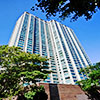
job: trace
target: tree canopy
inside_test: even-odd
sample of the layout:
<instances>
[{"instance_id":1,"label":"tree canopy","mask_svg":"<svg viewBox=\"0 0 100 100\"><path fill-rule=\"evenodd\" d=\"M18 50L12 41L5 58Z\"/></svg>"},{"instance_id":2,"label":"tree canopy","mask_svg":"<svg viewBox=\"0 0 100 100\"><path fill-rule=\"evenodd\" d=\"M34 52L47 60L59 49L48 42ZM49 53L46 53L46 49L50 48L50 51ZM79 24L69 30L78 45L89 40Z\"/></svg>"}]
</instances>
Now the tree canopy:
<instances>
[{"instance_id":1,"label":"tree canopy","mask_svg":"<svg viewBox=\"0 0 100 100\"><path fill-rule=\"evenodd\" d=\"M83 90L87 92L91 99L95 100L96 99L97 100L99 100L100 98L100 92L99 94L100 88L100 62L98 63L97 63L94 65L90 65L90 66L83 69L81 69L80 73L87 76L87 79L83 80L77 82L78 86L79 84L80 86ZM92 98L96 98L94 99Z\"/></svg>"},{"instance_id":2,"label":"tree canopy","mask_svg":"<svg viewBox=\"0 0 100 100\"><path fill-rule=\"evenodd\" d=\"M53 15L54 16L58 15L61 19L64 19L68 17L71 17L71 21L72 19L73 21L78 19L80 17L84 16L86 20L87 20L91 19L93 14L97 12L100 8L100 0L36 0L38 1L32 8L33 12L36 8L36 11L39 7L42 11L43 12L45 12L47 17L47 18Z\"/></svg>"},{"instance_id":3,"label":"tree canopy","mask_svg":"<svg viewBox=\"0 0 100 100\"><path fill-rule=\"evenodd\" d=\"M13 47L15 46L11 47L7 46L3 45L5 46L0 46L0 98L7 98L9 97L18 95L22 93L25 93L26 97L28 97L29 91L32 92L30 91L34 92L33 90L36 90L36 88L38 88L37 92L41 91L42 89L44 92L43 88L41 87L36 87L36 81L40 79L44 80L44 78L45 80L50 72L49 70L46 70L48 65L47 61L48 59L44 57L39 56L41 55L27 53L23 52L20 47ZM28 84L29 86L26 90L25 88L25 84ZM34 95L37 94L36 91ZM37 100L39 100L38 98Z\"/></svg>"}]
</instances>

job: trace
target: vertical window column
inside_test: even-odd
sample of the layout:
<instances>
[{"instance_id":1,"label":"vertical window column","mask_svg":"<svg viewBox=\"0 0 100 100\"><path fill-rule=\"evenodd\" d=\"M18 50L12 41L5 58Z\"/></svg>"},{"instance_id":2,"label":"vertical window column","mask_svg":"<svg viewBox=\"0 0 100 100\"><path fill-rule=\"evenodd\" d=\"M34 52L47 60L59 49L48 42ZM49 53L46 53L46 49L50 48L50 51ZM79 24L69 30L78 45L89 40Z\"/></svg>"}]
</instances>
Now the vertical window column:
<instances>
[{"instance_id":1,"label":"vertical window column","mask_svg":"<svg viewBox=\"0 0 100 100\"><path fill-rule=\"evenodd\" d=\"M21 32L20 37L18 43L17 47L18 46L22 48L22 50L24 50L24 46L26 35L27 28L29 16L28 14L25 14L25 18L24 21Z\"/></svg>"},{"instance_id":2,"label":"vertical window column","mask_svg":"<svg viewBox=\"0 0 100 100\"><path fill-rule=\"evenodd\" d=\"M40 53L39 40L39 20L40 19L36 18L35 19L34 32L34 42L33 53L37 54L41 54Z\"/></svg>"},{"instance_id":3,"label":"vertical window column","mask_svg":"<svg viewBox=\"0 0 100 100\"><path fill-rule=\"evenodd\" d=\"M34 18L35 17L31 16L31 20L30 25L29 33L27 45L27 52L33 53L31 52L33 52L32 46L33 48L33 36L34 24Z\"/></svg>"},{"instance_id":4,"label":"vertical window column","mask_svg":"<svg viewBox=\"0 0 100 100\"><path fill-rule=\"evenodd\" d=\"M41 27L41 40L42 44L41 42L42 46L42 56L47 56L46 43L45 33L44 28L44 22L42 21L40 21Z\"/></svg>"}]
</instances>

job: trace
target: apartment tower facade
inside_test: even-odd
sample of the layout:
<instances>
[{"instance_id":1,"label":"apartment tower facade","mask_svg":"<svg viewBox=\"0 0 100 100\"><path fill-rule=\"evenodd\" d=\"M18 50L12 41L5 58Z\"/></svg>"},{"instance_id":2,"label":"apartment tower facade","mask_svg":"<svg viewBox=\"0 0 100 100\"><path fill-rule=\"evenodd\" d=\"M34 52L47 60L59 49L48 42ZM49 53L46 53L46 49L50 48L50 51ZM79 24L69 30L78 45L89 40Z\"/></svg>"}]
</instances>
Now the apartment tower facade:
<instances>
[{"instance_id":1,"label":"apartment tower facade","mask_svg":"<svg viewBox=\"0 0 100 100\"><path fill-rule=\"evenodd\" d=\"M48 70L52 70L53 71L45 81L42 82L52 83L75 84L76 81L79 80L86 78L86 76L79 74L80 68L83 68L91 64L91 63L80 43L74 33L73 30L66 26L54 20L49 21L45 21L33 15L26 12L25 11L17 21L13 32L11 38L9 42L9 46L16 46L21 47L23 51L32 53L39 54L42 56L47 56L45 57L50 58L48 68Z\"/></svg>"}]
</instances>

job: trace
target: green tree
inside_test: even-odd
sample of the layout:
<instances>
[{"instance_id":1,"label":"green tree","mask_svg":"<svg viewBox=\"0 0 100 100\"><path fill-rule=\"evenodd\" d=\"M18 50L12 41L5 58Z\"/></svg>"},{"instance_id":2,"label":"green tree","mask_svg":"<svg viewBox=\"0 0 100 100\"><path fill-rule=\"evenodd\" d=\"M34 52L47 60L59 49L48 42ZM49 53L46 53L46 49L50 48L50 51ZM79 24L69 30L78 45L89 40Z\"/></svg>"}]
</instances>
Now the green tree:
<instances>
[{"instance_id":1,"label":"green tree","mask_svg":"<svg viewBox=\"0 0 100 100\"><path fill-rule=\"evenodd\" d=\"M92 99L90 100L100 100L100 92L99 94L100 86L100 62L98 63L97 63L94 65L90 65L90 66L83 69L81 69L80 73L87 76L87 79L79 81L77 83L85 92L86 90L87 95Z\"/></svg>"},{"instance_id":2,"label":"green tree","mask_svg":"<svg viewBox=\"0 0 100 100\"><path fill-rule=\"evenodd\" d=\"M29 91L34 91L31 89L35 86L36 88L36 80L38 79L42 79L42 80L46 79L48 75L51 72L47 70L46 70L48 65L47 61L48 59L37 54L32 54L23 52L20 47L13 47L15 46L11 47L7 46L3 45L5 46L0 46L0 67L1 65L0 72L0 98L6 98L27 93ZM26 83L30 85L28 86L24 86Z\"/></svg>"},{"instance_id":3,"label":"green tree","mask_svg":"<svg viewBox=\"0 0 100 100\"><path fill-rule=\"evenodd\" d=\"M79 17L84 16L86 20L87 20L91 19L93 14L97 12L100 8L100 0L36 0L38 1L32 8L33 11L36 9L40 8L42 11L43 12L45 12L47 17L50 17L52 14L53 16L58 15L61 19L65 19L67 17L71 17L71 21L72 19L73 21L78 19Z\"/></svg>"},{"instance_id":4,"label":"green tree","mask_svg":"<svg viewBox=\"0 0 100 100\"><path fill-rule=\"evenodd\" d=\"M45 90L43 86L38 87L36 86L32 87L31 86L31 91L29 91L25 93L25 98L26 96L27 100L47 100L47 97L48 99L46 92L45 94ZM18 99L21 100L23 99Z\"/></svg>"}]
</instances>

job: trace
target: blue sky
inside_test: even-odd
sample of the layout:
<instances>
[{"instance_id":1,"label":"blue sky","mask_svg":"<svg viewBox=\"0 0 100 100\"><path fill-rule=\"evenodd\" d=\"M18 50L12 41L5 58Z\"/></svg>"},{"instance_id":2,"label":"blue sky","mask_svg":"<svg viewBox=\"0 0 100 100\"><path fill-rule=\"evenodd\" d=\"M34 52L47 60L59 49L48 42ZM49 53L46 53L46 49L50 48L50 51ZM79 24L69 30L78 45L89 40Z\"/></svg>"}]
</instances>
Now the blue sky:
<instances>
[{"instance_id":1,"label":"blue sky","mask_svg":"<svg viewBox=\"0 0 100 100\"><path fill-rule=\"evenodd\" d=\"M67 20L62 21L56 17L54 17L50 18L56 20L69 27L73 29L81 44L85 50L90 59L92 63L95 63L100 61L100 11L96 13L91 20L87 21L83 18L79 18L79 20L75 22L70 22L70 19L65 19ZM42 19L47 20L45 16L46 15L40 12L42 11L39 11L39 10L35 12L31 11L31 7L33 6L36 1L37 0L1 0L0 3L0 45L3 45L8 44L10 38L14 28L15 24L17 20L24 11L26 11Z\"/></svg>"}]
</instances>

